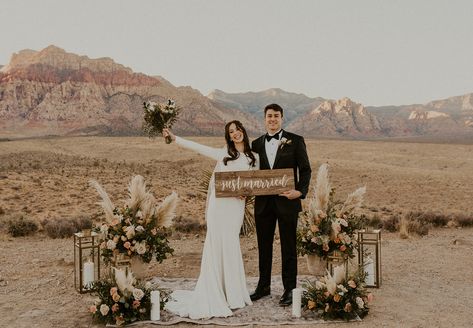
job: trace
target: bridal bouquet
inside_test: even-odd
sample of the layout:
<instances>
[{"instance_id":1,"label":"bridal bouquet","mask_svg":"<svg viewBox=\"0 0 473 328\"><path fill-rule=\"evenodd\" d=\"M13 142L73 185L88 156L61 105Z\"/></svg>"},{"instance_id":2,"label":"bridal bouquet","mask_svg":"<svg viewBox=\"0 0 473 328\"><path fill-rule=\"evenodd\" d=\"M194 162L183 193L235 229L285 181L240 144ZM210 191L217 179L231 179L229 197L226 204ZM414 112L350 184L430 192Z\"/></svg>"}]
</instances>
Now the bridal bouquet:
<instances>
[{"instance_id":1,"label":"bridal bouquet","mask_svg":"<svg viewBox=\"0 0 473 328\"><path fill-rule=\"evenodd\" d=\"M328 178L328 168L325 163L319 168L315 190L315 194L310 203L309 210L300 212L299 216L300 220L297 232L297 247L299 255L316 255L325 259L334 252L339 252L343 255L350 258L354 257L354 250L356 246L356 239L355 235L357 230L362 228L366 218L362 215L358 215L354 212L360 207L363 200L363 196L366 191L365 187L360 188L348 196L345 202L340 202L334 201L334 191L331 189Z\"/></svg>"},{"instance_id":2,"label":"bridal bouquet","mask_svg":"<svg viewBox=\"0 0 473 328\"><path fill-rule=\"evenodd\" d=\"M361 268L352 276L347 279L345 277L345 272L343 266L339 266L334 269L333 277L328 273L325 277L314 281L308 281L303 285L304 291L302 299L302 303L304 310L316 312L325 320L330 319L342 319L347 320L364 317L369 311L368 304L372 301L373 297L371 293L367 292L364 284L365 274Z\"/></svg>"},{"instance_id":3,"label":"bridal bouquet","mask_svg":"<svg viewBox=\"0 0 473 328\"><path fill-rule=\"evenodd\" d=\"M106 221L100 226L100 231L105 237L101 245L102 255L106 262L110 262L115 255L124 254L131 257L136 256L140 257L144 262L149 263L154 256L159 263L173 253L173 249L169 246L168 235L168 228L172 223L175 213L178 198L177 193L174 192L166 198L159 204L152 194L147 190L143 176L138 175L133 177L129 185L129 198L123 207L115 207L107 194L97 181L91 179L90 183L98 192L102 198L101 205L104 212Z\"/></svg>"},{"instance_id":4,"label":"bridal bouquet","mask_svg":"<svg viewBox=\"0 0 473 328\"><path fill-rule=\"evenodd\" d=\"M171 128L174 123L176 122L181 109L175 105L175 102L170 99L165 103L161 104L153 102L144 102L144 116L143 131L150 137L154 137L162 133L164 128ZM166 136L166 143L171 143L171 139Z\"/></svg>"},{"instance_id":5,"label":"bridal bouquet","mask_svg":"<svg viewBox=\"0 0 473 328\"><path fill-rule=\"evenodd\" d=\"M136 282L131 272L126 272L123 270L115 269L115 273L112 277L94 282L94 290L98 293L98 298L93 305L89 307L89 311L96 321L106 324L114 324L118 326L131 323L142 320L149 320L151 308L151 290L160 290L160 308L163 309L168 299L168 292L158 288L153 288L150 282Z\"/></svg>"}]
</instances>

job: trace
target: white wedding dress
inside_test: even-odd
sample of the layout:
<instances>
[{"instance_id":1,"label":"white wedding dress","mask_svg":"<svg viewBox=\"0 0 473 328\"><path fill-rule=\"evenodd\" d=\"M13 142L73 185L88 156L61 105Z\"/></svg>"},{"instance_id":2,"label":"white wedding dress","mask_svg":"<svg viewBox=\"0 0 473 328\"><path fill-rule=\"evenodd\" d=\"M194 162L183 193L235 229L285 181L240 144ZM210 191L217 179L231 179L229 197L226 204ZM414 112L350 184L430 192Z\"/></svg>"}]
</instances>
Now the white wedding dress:
<instances>
[{"instance_id":1,"label":"white wedding dress","mask_svg":"<svg viewBox=\"0 0 473 328\"><path fill-rule=\"evenodd\" d=\"M207 197L206 219L207 223L207 232L203 250L200 274L194 290L179 290L172 292L170 301L166 305L167 310L182 317L188 317L192 319L198 319L216 317L225 317L233 315L231 309L237 309L252 304L246 284L246 280L240 244L239 235L244 216L245 204L244 200L235 197L227 198L215 198L215 192L214 177L212 176ZM240 154L239 158L224 164L222 159L228 155L226 147L218 149L202 145L176 136L176 143L184 147L216 160L217 162L214 172L252 170L259 169L258 155L256 153L257 162L255 167L250 167L250 161L244 154Z\"/></svg>"}]
</instances>

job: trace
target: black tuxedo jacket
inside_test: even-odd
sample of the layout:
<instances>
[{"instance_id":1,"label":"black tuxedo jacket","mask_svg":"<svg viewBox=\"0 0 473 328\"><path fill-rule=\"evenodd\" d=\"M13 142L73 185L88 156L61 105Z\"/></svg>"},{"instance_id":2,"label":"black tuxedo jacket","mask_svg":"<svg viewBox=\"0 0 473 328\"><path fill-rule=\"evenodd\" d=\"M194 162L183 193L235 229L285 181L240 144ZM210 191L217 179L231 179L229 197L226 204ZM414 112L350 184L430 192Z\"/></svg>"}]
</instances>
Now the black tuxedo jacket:
<instances>
[{"instance_id":1,"label":"black tuxedo jacket","mask_svg":"<svg viewBox=\"0 0 473 328\"><path fill-rule=\"evenodd\" d=\"M255 196L255 214L259 214L264 211L269 199L273 196L280 213L284 214L299 213L302 209L300 198L301 199L305 198L307 194L311 177L311 169L303 137L283 130L281 138L287 138L287 143L278 149L273 167L275 169L294 168L295 188L303 194L298 199L290 200L285 197L275 195L267 196ZM252 150L260 155L260 170L271 169L267 157L265 147L265 134L252 142Z\"/></svg>"}]
</instances>

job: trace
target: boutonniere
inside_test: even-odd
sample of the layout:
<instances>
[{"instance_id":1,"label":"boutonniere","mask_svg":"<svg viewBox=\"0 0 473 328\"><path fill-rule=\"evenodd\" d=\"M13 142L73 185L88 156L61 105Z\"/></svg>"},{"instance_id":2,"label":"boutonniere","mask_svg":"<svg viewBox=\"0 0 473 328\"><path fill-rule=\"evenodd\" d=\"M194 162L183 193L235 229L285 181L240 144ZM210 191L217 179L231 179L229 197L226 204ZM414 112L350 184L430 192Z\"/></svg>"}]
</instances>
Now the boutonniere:
<instances>
[{"instance_id":1,"label":"boutonniere","mask_svg":"<svg viewBox=\"0 0 473 328\"><path fill-rule=\"evenodd\" d=\"M282 149L283 149L285 145L290 145L292 144L292 140L288 140L288 139L284 137L282 138L281 139L279 143L279 148Z\"/></svg>"}]
</instances>

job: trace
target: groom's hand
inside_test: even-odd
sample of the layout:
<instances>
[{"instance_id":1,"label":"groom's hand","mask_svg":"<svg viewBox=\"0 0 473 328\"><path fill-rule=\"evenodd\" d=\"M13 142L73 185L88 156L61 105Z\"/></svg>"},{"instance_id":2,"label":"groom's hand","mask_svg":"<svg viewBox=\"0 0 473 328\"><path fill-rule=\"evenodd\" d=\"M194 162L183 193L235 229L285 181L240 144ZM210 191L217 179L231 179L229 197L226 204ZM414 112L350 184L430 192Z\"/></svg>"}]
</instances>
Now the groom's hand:
<instances>
[{"instance_id":1,"label":"groom's hand","mask_svg":"<svg viewBox=\"0 0 473 328\"><path fill-rule=\"evenodd\" d=\"M302 194L300 191L296 190L288 190L290 191L286 191L278 195L284 197L285 197L291 200L299 198Z\"/></svg>"}]
</instances>

